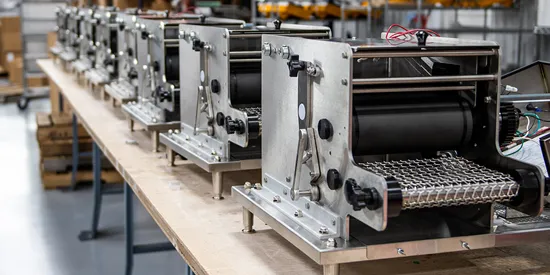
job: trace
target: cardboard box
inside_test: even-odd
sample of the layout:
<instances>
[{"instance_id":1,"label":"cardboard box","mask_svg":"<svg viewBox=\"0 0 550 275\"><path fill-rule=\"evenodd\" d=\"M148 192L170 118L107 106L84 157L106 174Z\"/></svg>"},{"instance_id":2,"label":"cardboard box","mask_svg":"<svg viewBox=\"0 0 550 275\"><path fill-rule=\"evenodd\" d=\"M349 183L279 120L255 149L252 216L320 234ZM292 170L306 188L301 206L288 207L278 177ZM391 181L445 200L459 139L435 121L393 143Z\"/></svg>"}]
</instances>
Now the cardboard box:
<instances>
[{"instance_id":1,"label":"cardboard box","mask_svg":"<svg viewBox=\"0 0 550 275\"><path fill-rule=\"evenodd\" d=\"M20 52L22 49L22 45L21 34L17 32L2 32L0 35L1 48L3 52Z\"/></svg>"},{"instance_id":2,"label":"cardboard box","mask_svg":"<svg viewBox=\"0 0 550 275\"><path fill-rule=\"evenodd\" d=\"M172 10L172 7L170 2L165 0L154 0L151 5L151 9L154 10L158 10L162 11L167 10Z\"/></svg>"},{"instance_id":3,"label":"cardboard box","mask_svg":"<svg viewBox=\"0 0 550 275\"><path fill-rule=\"evenodd\" d=\"M40 76L31 76L27 77L27 86L30 87L41 87L48 86L48 80L46 76L38 75Z\"/></svg>"},{"instance_id":4,"label":"cardboard box","mask_svg":"<svg viewBox=\"0 0 550 275\"><path fill-rule=\"evenodd\" d=\"M8 16L4 17L0 17L0 22L2 30L2 32L19 33L21 33L21 24L20 17L18 16Z\"/></svg>"},{"instance_id":5,"label":"cardboard box","mask_svg":"<svg viewBox=\"0 0 550 275\"><path fill-rule=\"evenodd\" d=\"M10 60L6 59L8 69L9 79L10 83L16 85L22 85L23 75L23 61L21 57L17 57Z\"/></svg>"}]
</instances>

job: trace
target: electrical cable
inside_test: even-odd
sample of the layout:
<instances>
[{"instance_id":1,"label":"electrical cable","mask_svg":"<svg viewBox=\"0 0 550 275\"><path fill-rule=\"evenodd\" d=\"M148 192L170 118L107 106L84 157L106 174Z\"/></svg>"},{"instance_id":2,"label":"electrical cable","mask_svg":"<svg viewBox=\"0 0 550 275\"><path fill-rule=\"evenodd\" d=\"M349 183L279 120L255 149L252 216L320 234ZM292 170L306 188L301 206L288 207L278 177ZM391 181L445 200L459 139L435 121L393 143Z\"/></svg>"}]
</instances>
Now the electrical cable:
<instances>
[{"instance_id":1,"label":"electrical cable","mask_svg":"<svg viewBox=\"0 0 550 275\"><path fill-rule=\"evenodd\" d=\"M510 153L503 155L505 156L509 156L517 153L523 148L524 144L524 139L522 139L521 143L518 149Z\"/></svg>"},{"instance_id":2,"label":"electrical cable","mask_svg":"<svg viewBox=\"0 0 550 275\"><path fill-rule=\"evenodd\" d=\"M399 24L393 24L387 29L386 33L385 38L387 42L393 45L398 45L407 42L415 43L411 41L411 39L415 33L416 34L419 31L423 31L427 33L431 36L435 36L440 37L440 35L436 32L432 30L428 29L408 29ZM390 35L391 31L391 30L396 27L401 29L404 31L397 32ZM396 43L392 43L393 40L400 40L401 42Z\"/></svg>"}]
</instances>

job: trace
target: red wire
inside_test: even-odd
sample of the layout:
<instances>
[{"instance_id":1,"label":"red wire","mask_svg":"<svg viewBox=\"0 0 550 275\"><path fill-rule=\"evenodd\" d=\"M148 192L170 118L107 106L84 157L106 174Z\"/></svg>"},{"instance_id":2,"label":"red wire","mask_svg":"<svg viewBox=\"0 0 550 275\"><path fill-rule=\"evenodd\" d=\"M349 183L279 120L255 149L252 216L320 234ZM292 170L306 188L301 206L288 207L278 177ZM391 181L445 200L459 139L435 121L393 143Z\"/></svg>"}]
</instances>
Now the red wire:
<instances>
[{"instance_id":1,"label":"red wire","mask_svg":"<svg viewBox=\"0 0 550 275\"><path fill-rule=\"evenodd\" d=\"M410 37L415 34L419 31L424 31L430 35L431 36L435 36L440 37L440 35L436 32L432 30L428 29L412 29L410 30L406 28L399 24L392 24L388 29L385 37L387 42L393 45L398 45L410 41ZM396 32L389 36L391 32L391 30L396 27L401 29L404 31ZM400 40L402 41L395 44L391 42L393 40Z\"/></svg>"}]
</instances>

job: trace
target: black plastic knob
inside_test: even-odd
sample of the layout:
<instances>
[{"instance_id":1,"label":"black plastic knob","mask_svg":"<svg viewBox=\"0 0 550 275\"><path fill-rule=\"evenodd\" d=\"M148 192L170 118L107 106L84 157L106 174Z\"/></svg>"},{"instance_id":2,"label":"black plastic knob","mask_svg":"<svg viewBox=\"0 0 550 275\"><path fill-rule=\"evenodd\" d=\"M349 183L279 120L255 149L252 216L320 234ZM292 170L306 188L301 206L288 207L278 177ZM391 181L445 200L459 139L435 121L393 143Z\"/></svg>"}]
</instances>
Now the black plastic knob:
<instances>
[{"instance_id":1,"label":"black plastic knob","mask_svg":"<svg viewBox=\"0 0 550 275\"><path fill-rule=\"evenodd\" d=\"M277 19L273 21L274 26L276 30L280 30L281 24L282 24L281 20Z\"/></svg>"},{"instance_id":2,"label":"black plastic knob","mask_svg":"<svg viewBox=\"0 0 550 275\"><path fill-rule=\"evenodd\" d=\"M128 48L127 47L126 52L129 57L132 57L133 55L133 49L132 48Z\"/></svg>"},{"instance_id":3,"label":"black plastic knob","mask_svg":"<svg viewBox=\"0 0 550 275\"><path fill-rule=\"evenodd\" d=\"M345 197L347 202L352 206L355 211L359 211L366 208L372 211L378 209L382 205L382 201L380 197L378 192L373 188L361 188L354 179L351 178L346 180L345 185Z\"/></svg>"},{"instance_id":4,"label":"black plastic knob","mask_svg":"<svg viewBox=\"0 0 550 275\"><path fill-rule=\"evenodd\" d=\"M343 185L343 181L338 170L334 169L329 169L327 172L326 179L327 177L327 184L330 190L336 190L338 189Z\"/></svg>"},{"instance_id":5,"label":"black plastic knob","mask_svg":"<svg viewBox=\"0 0 550 275\"><path fill-rule=\"evenodd\" d=\"M160 102L164 102L166 100L168 102L172 102L172 96L171 92L164 90L160 87L158 87L157 90L157 94Z\"/></svg>"},{"instance_id":6,"label":"black plastic knob","mask_svg":"<svg viewBox=\"0 0 550 275\"><path fill-rule=\"evenodd\" d=\"M154 61L152 65L153 71L155 72L159 72L160 70L160 66L158 62L156 61Z\"/></svg>"},{"instance_id":7,"label":"black plastic knob","mask_svg":"<svg viewBox=\"0 0 550 275\"><path fill-rule=\"evenodd\" d=\"M426 45L427 39L429 35L426 31L421 30L416 33L416 34L418 46L424 46Z\"/></svg>"},{"instance_id":8,"label":"black plastic knob","mask_svg":"<svg viewBox=\"0 0 550 275\"><path fill-rule=\"evenodd\" d=\"M149 34L149 32L148 32L144 30L144 31L141 32L141 39L146 40L148 38Z\"/></svg>"},{"instance_id":9,"label":"black plastic knob","mask_svg":"<svg viewBox=\"0 0 550 275\"><path fill-rule=\"evenodd\" d=\"M289 67L289 76L292 77L297 77L299 71L305 70L306 66L305 62L299 60L299 55L292 55L291 54L290 59L287 63L288 69Z\"/></svg>"},{"instance_id":10,"label":"black plastic knob","mask_svg":"<svg viewBox=\"0 0 550 275\"><path fill-rule=\"evenodd\" d=\"M229 116L227 116L226 118L225 116L225 121L224 125L226 130L228 134L232 134L236 133L239 134L243 134L245 131L245 125L243 121L238 119L234 120Z\"/></svg>"},{"instance_id":11,"label":"black plastic knob","mask_svg":"<svg viewBox=\"0 0 550 275\"><path fill-rule=\"evenodd\" d=\"M203 24L204 24L206 20L206 16L203 14L202 13L199 17L199 19L202 25Z\"/></svg>"},{"instance_id":12,"label":"black plastic knob","mask_svg":"<svg viewBox=\"0 0 550 275\"><path fill-rule=\"evenodd\" d=\"M220 112L219 111L216 115L216 122L218 126L224 126L225 118L224 114Z\"/></svg>"},{"instance_id":13,"label":"black plastic knob","mask_svg":"<svg viewBox=\"0 0 550 275\"><path fill-rule=\"evenodd\" d=\"M324 140L326 140L332 137L333 135L333 129L332 125L329 120L325 119L321 119L318 123L318 133L320 138Z\"/></svg>"},{"instance_id":14,"label":"black plastic knob","mask_svg":"<svg viewBox=\"0 0 550 275\"><path fill-rule=\"evenodd\" d=\"M220 92L220 84L218 80L217 79L213 79L211 82L211 89L212 93L216 93L216 94Z\"/></svg>"},{"instance_id":15,"label":"black plastic knob","mask_svg":"<svg viewBox=\"0 0 550 275\"><path fill-rule=\"evenodd\" d=\"M123 31L125 28L125 24L124 23L120 23L119 26L119 31Z\"/></svg>"},{"instance_id":16,"label":"black plastic knob","mask_svg":"<svg viewBox=\"0 0 550 275\"><path fill-rule=\"evenodd\" d=\"M128 78L131 79L137 79L138 77L138 72L133 68L132 67L128 73Z\"/></svg>"},{"instance_id":17,"label":"black plastic knob","mask_svg":"<svg viewBox=\"0 0 550 275\"><path fill-rule=\"evenodd\" d=\"M198 39L194 39L192 42L192 49L195 51L200 51L204 46L206 44Z\"/></svg>"}]
</instances>

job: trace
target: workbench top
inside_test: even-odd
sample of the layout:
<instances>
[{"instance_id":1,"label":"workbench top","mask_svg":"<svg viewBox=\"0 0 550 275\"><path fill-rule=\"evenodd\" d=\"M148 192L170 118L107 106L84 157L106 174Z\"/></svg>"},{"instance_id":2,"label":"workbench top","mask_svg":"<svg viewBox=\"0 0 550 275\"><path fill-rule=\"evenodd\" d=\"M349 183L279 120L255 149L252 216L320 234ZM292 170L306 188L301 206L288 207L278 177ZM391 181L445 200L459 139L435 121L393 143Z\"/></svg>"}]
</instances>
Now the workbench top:
<instances>
[{"instance_id":1,"label":"workbench top","mask_svg":"<svg viewBox=\"0 0 550 275\"><path fill-rule=\"evenodd\" d=\"M322 274L322 268L260 220L255 220L256 234L242 234L242 207L230 197L230 186L241 185L246 181L260 182L260 171L231 172L224 177L224 188L225 200L216 201L211 198L211 175L188 161L177 161L175 167L169 167L165 153L152 153L149 134L137 127L135 132L129 132L124 113L77 84L73 77L55 66L52 60L38 60L39 66L59 88L81 122L107 157L126 180L136 195L179 253L197 274ZM418 275L453 274L483 275L498 274L550 274L550 247L547 242L516 247L487 249L418 257L406 257L395 259L341 265L341 274L414 274Z\"/></svg>"}]
</instances>

